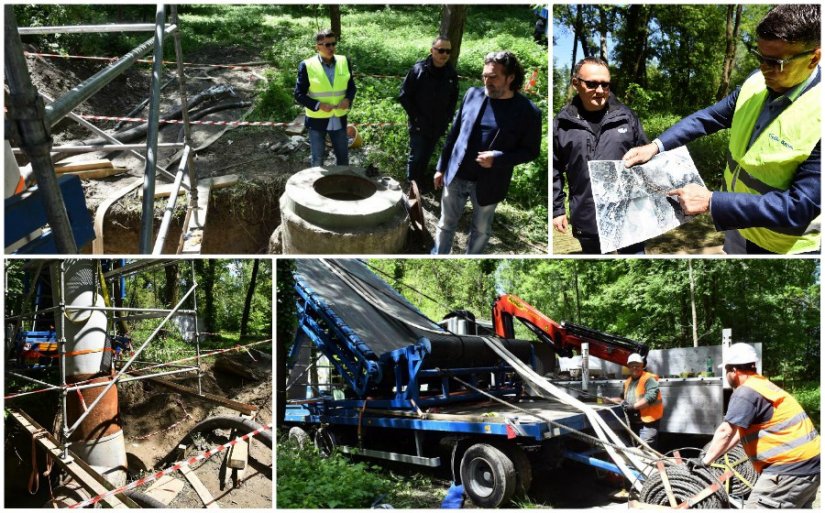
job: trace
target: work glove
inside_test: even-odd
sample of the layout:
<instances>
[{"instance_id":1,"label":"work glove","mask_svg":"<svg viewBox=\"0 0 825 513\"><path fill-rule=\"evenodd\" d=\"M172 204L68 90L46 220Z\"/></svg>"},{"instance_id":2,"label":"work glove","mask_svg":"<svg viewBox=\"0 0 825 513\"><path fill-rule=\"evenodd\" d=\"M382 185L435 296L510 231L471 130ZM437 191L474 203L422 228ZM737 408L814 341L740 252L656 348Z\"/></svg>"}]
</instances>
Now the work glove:
<instances>
[{"instance_id":1,"label":"work glove","mask_svg":"<svg viewBox=\"0 0 825 513\"><path fill-rule=\"evenodd\" d=\"M627 401L622 401L621 405L623 409L626 413L631 413L635 412L635 409L633 405Z\"/></svg>"}]
</instances>

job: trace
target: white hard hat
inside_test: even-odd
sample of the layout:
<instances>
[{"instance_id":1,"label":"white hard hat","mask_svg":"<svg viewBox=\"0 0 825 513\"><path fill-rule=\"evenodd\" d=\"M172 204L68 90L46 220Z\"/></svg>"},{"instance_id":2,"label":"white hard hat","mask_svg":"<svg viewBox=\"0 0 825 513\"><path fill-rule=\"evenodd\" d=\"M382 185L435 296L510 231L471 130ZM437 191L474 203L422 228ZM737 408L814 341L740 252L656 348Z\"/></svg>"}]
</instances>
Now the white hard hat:
<instances>
[{"instance_id":1,"label":"white hard hat","mask_svg":"<svg viewBox=\"0 0 825 513\"><path fill-rule=\"evenodd\" d=\"M634 363L639 363L644 364L643 358L640 354L636 353L634 353L629 356L627 360L627 364Z\"/></svg>"},{"instance_id":2,"label":"white hard hat","mask_svg":"<svg viewBox=\"0 0 825 513\"><path fill-rule=\"evenodd\" d=\"M741 365L753 363L756 363L759 359L755 350L751 345L744 343L735 343L724 351L723 359L723 363L717 367L722 368L727 365Z\"/></svg>"}]
</instances>

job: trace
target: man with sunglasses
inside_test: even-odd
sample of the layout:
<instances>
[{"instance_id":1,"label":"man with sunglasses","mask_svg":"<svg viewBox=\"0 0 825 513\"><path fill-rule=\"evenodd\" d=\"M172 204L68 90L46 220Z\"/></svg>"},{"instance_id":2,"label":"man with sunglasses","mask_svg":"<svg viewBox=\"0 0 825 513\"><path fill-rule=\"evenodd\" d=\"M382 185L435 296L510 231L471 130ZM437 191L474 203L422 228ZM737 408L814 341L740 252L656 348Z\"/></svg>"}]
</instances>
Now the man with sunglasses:
<instances>
[{"instance_id":1,"label":"man with sunglasses","mask_svg":"<svg viewBox=\"0 0 825 513\"><path fill-rule=\"evenodd\" d=\"M575 64L572 82L577 94L557 115L553 124L553 226L558 233L565 233L568 226L565 204L565 176L569 184L569 206L573 235L580 242L583 254L601 254L601 248L588 166L589 160L618 160L632 147L650 142L636 114L629 108L622 104L610 90L610 72L606 62L596 57L586 57ZM621 254L644 254L644 243L639 243L617 250Z\"/></svg>"},{"instance_id":2,"label":"man with sunglasses","mask_svg":"<svg viewBox=\"0 0 825 513\"><path fill-rule=\"evenodd\" d=\"M793 396L781 389L757 372L758 355L751 345L737 342L725 350L723 362L719 367L724 368L725 380L734 388L724 420L717 428L706 452L690 464L707 467L741 442L759 475L745 504L745 508L812 508L820 482L820 437L811 420Z\"/></svg>"},{"instance_id":3,"label":"man with sunglasses","mask_svg":"<svg viewBox=\"0 0 825 513\"><path fill-rule=\"evenodd\" d=\"M714 192L695 184L671 191L687 214L709 213L717 230L726 230L725 251L730 254L799 254L820 252L821 173L820 40L820 5L779 5L770 10L757 27L757 47L752 52L760 63L760 69L747 78L743 85L717 104L692 114L666 131L653 143L629 150L623 158L627 167L646 162L657 153L683 145L699 137L727 128L731 128L723 191Z\"/></svg>"},{"instance_id":4,"label":"man with sunglasses","mask_svg":"<svg viewBox=\"0 0 825 513\"><path fill-rule=\"evenodd\" d=\"M409 154L407 164L407 179L415 182L421 192L429 192L432 188L432 175L427 169L438 139L444 135L454 112L458 95L458 79L456 71L450 63L451 45L450 40L444 36L438 36L432 43L429 56L424 60L418 61L407 74L402 84L399 99L408 116L409 142Z\"/></svg>"},{"instance_id":5,"label":"man with sunglasses","mask_svg":"<svg viewBox=\"0 0 825 513\"><path fill-rule=\"evenodd\" d=\"M338 37L330 30L321 30L315 36L317 54L301 62L298 69L298 76L294 92L295 100L305 107L305 124L308 129L311 153L311 167L322 166L325 154L325 140L328 133L338 165L348 165L347 116L356 93L356 88L350 64L346 57L334 54Z\"/></svg>"},{"instance_id":6,"label":"man with sunglasses","mask_svg":"<svg viewBox=\"0 0 825 513\"><path fill-rule=\"evenodd\" d=\"M467 91L446 138L433 180L435 189L444 188L441 198L441 214L437 227L432 254L449 254L458 225L468 199L472 203L473 211L466 254L481 254L491 236L493 218L498 203L506 197L515 166L533 160L539 156L541 143L541 111L528 99L518 92L524 83L524 71L516 56L509 50L486 54L482 75L483 87L473 87Z\"/></svg>"}]
</instances>

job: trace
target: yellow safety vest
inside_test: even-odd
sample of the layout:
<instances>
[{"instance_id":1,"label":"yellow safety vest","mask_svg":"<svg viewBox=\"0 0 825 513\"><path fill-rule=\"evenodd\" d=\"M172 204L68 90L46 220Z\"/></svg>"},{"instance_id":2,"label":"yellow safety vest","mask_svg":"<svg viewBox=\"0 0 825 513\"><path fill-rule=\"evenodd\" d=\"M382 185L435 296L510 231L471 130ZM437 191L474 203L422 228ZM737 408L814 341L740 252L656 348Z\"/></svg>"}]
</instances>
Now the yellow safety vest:
<instances>
[{"instance_id":1,"label":"yellow safety vest","mask_svg":"<svg viewBox=\"0 0 825 513\"><path fill-rule=\"evenodd\" d=\"M751 375L742 386L750 388L773 404L774 410L772 418L765 423L752 425L745 429L739 428L743 448L752 461L756 470L761 473L766 466L778 466L801 462L820 455L820 438L811 420L796 400L789 394L761 375Z\"/></svg>"},{"instance_id":2,"label":"yellow safety vest","mask_svg":"<svg viewBox=\"0 0 825 513\"><path fill-rule=\"evenodd\" d=\"M641 420L646 423L653 422L662 418L664 411L661 390L657 390L657 396L653 403L639 409ZM645 396L645 385L648 379L654 379L658 381L658 376L654 374L644 371L637 383L635 393L637 400ZM632 381L632 377L628 377L624 384L624 396L626 399L628 389Z\"/></svg>"},{"instance_id":3,"label":"yellow safety vest","mask_svg":"<svg viewBox=\"0 0 825 513\"><path fill-rule=\"evenodd\" d=\"M749 149L748 146L754 127L768 94L762 73L755 73L743 85L737 100L731 127L726 169L724 173L726 190L737 193L758 194L788 190L799 165L808 158L821 137L820 83L813 87L800 96L763 130ZM781 228L748 228L739 230L743 237L763 248L776 253L791 254L814 251L820 249L820 216L801 229Z\"/></svg>"},{"instance_id":4,"label":"yellow safety vest","mask_svg":"<svg viewBox=\"0 0 825 513\"><path fill-rule=\"evenodd\" d=\"M335 55L335 68L334 83L330 84L329 79L318 56L317 55L303 61L306 67L310 85L307 96L325 104L335 105L344 99L350 78L350 74L346 57ZM309 108L305 108L306 117L319 118L344 117L350 109L334 109L329 112L320 110L314 111Z\"/></svg>"}]
</instances>

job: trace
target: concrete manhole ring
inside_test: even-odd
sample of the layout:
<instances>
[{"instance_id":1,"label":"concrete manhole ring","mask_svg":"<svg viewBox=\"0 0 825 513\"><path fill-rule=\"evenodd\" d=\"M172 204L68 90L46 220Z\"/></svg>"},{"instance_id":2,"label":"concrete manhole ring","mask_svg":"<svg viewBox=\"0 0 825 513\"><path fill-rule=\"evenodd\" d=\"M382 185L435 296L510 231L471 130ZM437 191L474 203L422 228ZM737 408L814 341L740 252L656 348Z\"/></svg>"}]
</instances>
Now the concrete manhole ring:
<instances>
[{"instance_id":1,"label":"concrete manhole ring","mask_svg":"<svg viewBox=\"0 0 825 513\"><path fill-rule=\"evenodd\" d=\"M361 228L365 226L377 226L398 216L399 209L403 209L403 194L397 181L387 177L370 178L359 168L344 166L308 168L293 175L287 182L284 194L285 206L301 218L315 225L330 229Z\"/></svg>"}]
</instances>

